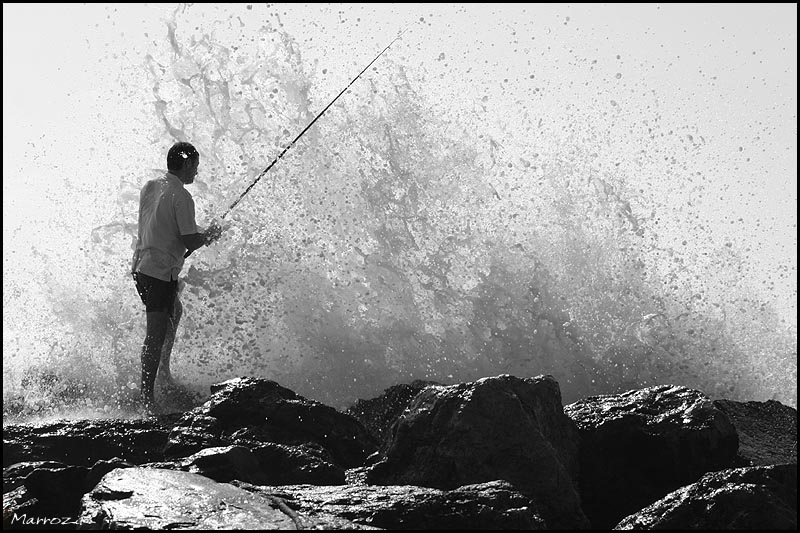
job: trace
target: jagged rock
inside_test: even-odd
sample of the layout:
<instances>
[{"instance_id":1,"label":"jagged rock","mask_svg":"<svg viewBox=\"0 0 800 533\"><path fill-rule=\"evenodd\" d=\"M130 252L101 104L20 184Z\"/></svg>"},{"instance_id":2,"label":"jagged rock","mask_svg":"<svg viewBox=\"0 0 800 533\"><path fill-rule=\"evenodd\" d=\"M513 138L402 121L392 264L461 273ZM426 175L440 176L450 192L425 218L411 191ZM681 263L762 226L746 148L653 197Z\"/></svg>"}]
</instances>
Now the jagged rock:
<instances>
[{"instance_id":1,"label":"jagged rock","mask_svg":"<svg viewBox=\"0 0 800 533\"><path fill-rule=\"evenodd\" d=\"M12 465L4 470L20 477L23 484L4 494L4 529L63 529L62 522L74 520L79 510L88 468L81 466L73 466L55 462L37 462ZM66 529L74 529L74 525L68 525Z\"/></svg>"},{"instance_id":2,"label":"jagged rock","mask_svg":"<svg viewBox=\"0 0 800 533\"><path fill-rule=\"evenodd\" d=\"M24 485L20 485L12 489L4 491L3 502L3 529L16 529L20 528L28 517L33 516L41 515L37 510L38 501L30 495Z\"/></svg>"},{"instance_id":3,"label":"jagged rock","mask_svg":"<svg viewBox=\"0 0 800 533\"><path fill-rule=\"evenodd\" d=\"M62 468L68 465L57 461L30 461L18 463L4 467L3 474L3 483L4 493L8 492L24 484L25 478L34 470L38 468Z\"/></svg>"},{"instance_id":4,"label":"jagged rock","mask_svg":"<svg viewBox=\"0 0 800 533\"><path fill-rule=\"evenodd\" d=\"M330 454L325 450L310 444L295 446L291 446L272 443L266 443L252 449L261 464L270 485L302 484L325 485L341 485L345 483L345 471L331 462Z\"/></svg>"},{"instance_id":5,"label":"jagged rock","mask_svg":"<svg viewBox=\"0 0 800 533\"><path fill-rule=\"evenodd\" d=\"M622 520L614 529L661 530L797 530L797 464L785 464L768 466L739 468L709 473L703 476L698 482L676 490L657 502Z\"/></svg>"},{"instance_id":6,"label":"jagged rock","mask_svg":"<svg viewBox=\"0 0 800 533\"><path fill-rule=\"evenodd\" d=\"M99 461L90 468L51 461L28 462L12 465L4 469L4 494L8 492L9 504L5 509L11 509L19 516L26 514L25 518L16 520L23 525L29 517L70 517L74 518L78 516L82 495L88 491L108 472L116 468L133 466L117 458L107 461ZM47 522L38 525L52 526L61 524Z\"/></svg>"},{"instance_id":7,"label":"jagged rock","mask_svg":"<svg viewBox=\"0 0 800 533\"><path fill-rule=\"evenodd\" d=\"M268 483L260 463L251 450L242 446L223 447L207 448L196 453L182 461L182 469L205 476L220 482L227 482L235 479L258 484Z\"/></svg>"},{"instance_id":8,"label":"jagged rock","mask_svg":"<svg viewBox=\"0 0 800 533\"><path fill-rule=\"evenodd\" d=\"M187 472L147 468L116 469L106 475L94 489L83 497L79 529L201 529L212 530L227 529L265 530L324 529L373 529L322 513L309 517L291 510L278 498L255 494L229 484L216 482L206 477Z\"/></svg>"},{"instance_id":9,"label":"jagged rock","mask_svg":"<svg viewBox=\"0 0 800 533\"><path fill-rule=\"evenodd\" d=\"M24 484L29 495L37 500L39 509L48 516L76 516L82 496L87 489L85 485L89 469L85 467L68 465L63 467L53 468L36 468L25 477Z\"/></svg>"},{"instance_id":10,"label":"jagged rock","mask_svg":"<svg viewBox=\"0 0 800 533\"><path fill-rule=\"evenodd\" d=\"M713 402L716 407L727 414L737 431L739 443L736 466L752 466L788 463L797 463L797 410L773 400L762 402L740 402L728 400L718 400Z\"/></svg>"},{"instance_id":11,"label":"jagged rock","mask_svg":"<svg viewBox=\"0 0 800 533\"><path fill-rule=\"evenodd\" d=\"M700 392L680 386L663 385L616 395L590 397L566 406L564 411L578 426L581 437L580 491L584 510L594 528L609 529L626 516L654 502L679 487L697 481L704 473L727 468L733 465L738 444L736 432L728 417Z\"/></svg>"},{"instance_id":12,"label":"jagged rock","mask_svg":"<svg viewBox=\"0 0 800 533\"><path fill-rule=\"evenodd\" d=\"M533 498L550 528L585 528L589 525L581 509L575 486L578 473L578 435L574 424L563 412L558 383L550 375L524 379L506 375L450 386L431 386L419 393L396 424L392 442L383 460L372 467L367 477L369 483L383 485L413 485L445 489L500 479L509 481L517 490Z\"/></svg>"},{"instance_id":13,"label":"jagged rock","mask_svg":"<svg viewBox=\"0 0 800 533\"><path fill-rule=\"evenodd\" d=\"M305 484L326 485L339 485L345 483L345 471L325 460L325 453L315 449L311 446L292 446L269 443L263 443L251 449L241 446L213 447L202 450L188 457L172 461L159 462L142 465L144 467L180 470L203 475L219 482L228 482L234 480L261 485Z\"/></svg>"},{"instance_id":14,"label":"jagged rock","mask_svg":"<svg viewBox=\"0 0 800 533\"><path fill-rule=\"evenodd\" d=\"M141 420L114 419L98 420L59 421L53 423L3 426L3 466L29 461L58 461L73 465L89 466L101 460L117 457L136 464L161 460L169 432L177 419L175 415Z\"/></svg>"},{"instance_id":15,"label":"jagged rock","mask_svg":"<svg viewBox=\"0 0 800 533\"><path fill-rule=\"evenodd\" d=\"M319 487L305 486L259 487L243 484L239 485L255 493L282 498L290 508L311 517L321 512L359 523L386 529L480 530L517 529L546 530L544 520L538 515L532 500L516 491L507 481L495 481L486 483L460 487L451 491L411 486L367 486Z\"/></svg>"},{"instance_id":16,"label":"jagged rock","mask_svg":"<svg viewBox=\"0 0 800 533\"><path fill-rule=\"evenodd\" d=\"M359 420L370 433L379 443L381 452L388 449L392 435L392 428L409 404L419 392L429 385L442 385L436 382L416 380L409 384L402 384L389 387L378 397L367 400L360 399L352 406L344 411Z\"/></svg>"},{"instance_id":17,"label":"jagged rock","mask_svg":"<svg viewBox=\"0 0 800 533\"><path fill-rule=\"evenodd\" d=\"M85 492L95 487L104 475L117 468L129 468L135 465L123 460L120 458L116 457L109 460L101 460L96 462L89 470L84 484Z\"/></svg>"},{"instance_id":18,"label":"jagged rock","mask_svg":"<svg viewBox=\"0 0 800 533\"><path fill-rule=\"evenodd\" d=\"M185 414L171 431L165 452L170 457L180 457L196 452L203 448L239 444L252 448L266 442L295 445L311 442L319 444L330 451L336 463L344 468L360 466L366 458L376 450L376 443L359 422L352 417L315 401L304 398L270 380L250 378L236 378L211 387L212 396L206 403Z\"/></svg>"}]
</instances>

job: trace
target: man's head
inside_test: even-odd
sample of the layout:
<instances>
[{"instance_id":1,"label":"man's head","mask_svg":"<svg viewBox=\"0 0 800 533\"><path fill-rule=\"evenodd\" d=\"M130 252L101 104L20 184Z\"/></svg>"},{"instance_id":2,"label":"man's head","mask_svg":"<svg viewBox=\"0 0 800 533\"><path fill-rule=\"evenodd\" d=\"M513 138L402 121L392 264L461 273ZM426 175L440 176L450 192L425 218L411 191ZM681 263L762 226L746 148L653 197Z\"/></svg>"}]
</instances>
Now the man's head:
<instances>
[{"instance_id":1,"label":"man's head","mask_svg":"<svg viewBox=\"0 0 800 533\"><path fill-rule=\"evenodd\" d=\"M178 177L184 184L191 184L196 176L199 163L199 154L192 144L185 142L178 142L171 147L168 153L167 160L167 167L170 172Z\"/></svg>"}]
</instances>

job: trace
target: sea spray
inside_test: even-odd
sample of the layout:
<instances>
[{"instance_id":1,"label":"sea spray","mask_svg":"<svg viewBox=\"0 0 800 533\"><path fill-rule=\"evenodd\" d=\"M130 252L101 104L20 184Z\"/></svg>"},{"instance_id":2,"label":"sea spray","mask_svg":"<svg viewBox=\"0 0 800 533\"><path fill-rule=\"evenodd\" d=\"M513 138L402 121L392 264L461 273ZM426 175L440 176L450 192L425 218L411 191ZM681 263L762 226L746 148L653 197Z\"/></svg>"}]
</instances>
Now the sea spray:
<instances>
[{"instance_id":1,"label":"sea spray","mask_svg":"<svg viewBox=\"0 0 800 533\"><path fill-rule=\"evenodd\" d=\"M525 376L551 373L560 383L564 401L669 382L697 388L712 396L744 400L774 398L796 406L796 330L786 326L747 275L746 258L733 242L720 243L704 222L701 208L707 181L700 140L674 133L659 112L657 92L641 101L599 101L583 109L551 110L538 97L549 88L532 81L530 95L514 115L504 114L490 96L468 109L434 99L428 86L438 82L421 65L407 64L389 54L312 128L229 216L232 226L220 242L193 255L185 267L184 314L171 365L177 380L204 394L209 384L239 375L267 377L306 396L340 407L400 382L423 379L449 383L502 373ZM177 9L147 54L122 69L121 88L142 104L143 134L153 155L163 154L173 141L191 141L201 153L201 172L192 187L201 223L220 213L339 89L329 84L328 66L306 60L298 39L258 7L246 18L232 14L193 24L193 7ZM34 279L4 283L4 307L32 324L28 329L16 318L15 339L4 345L4 414L66 413L89 407L112 414L131 405L137 395L144 314L127 271L136 227L139 188L164 170L157 168L135 167L108 178L118 189L104 219L58 253L38 252Z\"/></svg>"}]
</instances>

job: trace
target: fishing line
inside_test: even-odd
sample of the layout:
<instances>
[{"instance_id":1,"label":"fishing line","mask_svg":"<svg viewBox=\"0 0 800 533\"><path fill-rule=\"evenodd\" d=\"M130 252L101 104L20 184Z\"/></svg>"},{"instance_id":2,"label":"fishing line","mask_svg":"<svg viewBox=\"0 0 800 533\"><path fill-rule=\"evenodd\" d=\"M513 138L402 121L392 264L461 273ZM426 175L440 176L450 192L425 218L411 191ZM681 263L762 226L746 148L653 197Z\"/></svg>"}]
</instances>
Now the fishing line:
<instances>
[{"instance_id":1,"label":"fishing line","mask_svg":"<svg viewBox=\"0 0 800 533\"><path fill-rule=\"evenodd\" d=\"M398 34L398 36L391 42L342 90L296 137L281 152L256 178L232 204L221 217L221 220L225 218L258 182L313 125L335 102L338 98L343 95L355 81L385 52L407 31L408 26Z\"/></svg>"},{"instance_id":2,"label":"fishing line","mask_svg":"<svg viewBox=\"0 0 800 533\"><path fill-rule=\"evenodd\" d=\"M392 46L395 42L401 38L411 25L411 23L398 33L397 37L392 41L357 75L353 79L311 122L302 130L256 178L230 206L220 218L224 219L260 180L313 125L350 87L354 82ZM187 251L183 258L188 258L193 251Z\"/></svg>"}]
</instances>

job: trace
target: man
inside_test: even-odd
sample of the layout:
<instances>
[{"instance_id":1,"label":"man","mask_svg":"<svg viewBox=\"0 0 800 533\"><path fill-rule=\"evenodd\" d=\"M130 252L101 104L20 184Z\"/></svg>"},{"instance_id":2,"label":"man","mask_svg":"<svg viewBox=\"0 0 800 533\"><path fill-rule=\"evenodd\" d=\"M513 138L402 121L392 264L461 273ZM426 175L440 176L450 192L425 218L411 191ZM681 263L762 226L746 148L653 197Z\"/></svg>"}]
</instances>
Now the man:
<instances>
[{"instance_id":1,"label":"man","mask_svg":"<svg viewBox=\"0 0 800 533\"><path fill-rule=\"evenodd\" d=\"M138 226L138 239L132 262L132 272L138 293L146 307L146 334L141 355L142 374L141 381L141 399L143 408L148 415L154 412L154 390L156 374L163 375L167 385L175 386L169 371L170 356L182 310L178 294L179 284L178 277L184 263L184 258L200 247L211 244L221 236L222 228L214 222L204 233L197 230L193 197L183 186L193 183L199 164L199 153L190 143L178 142L170 148L167 158L167 170L166 176L148 181L141 190Z\"/></svg>"}]
</instances>

